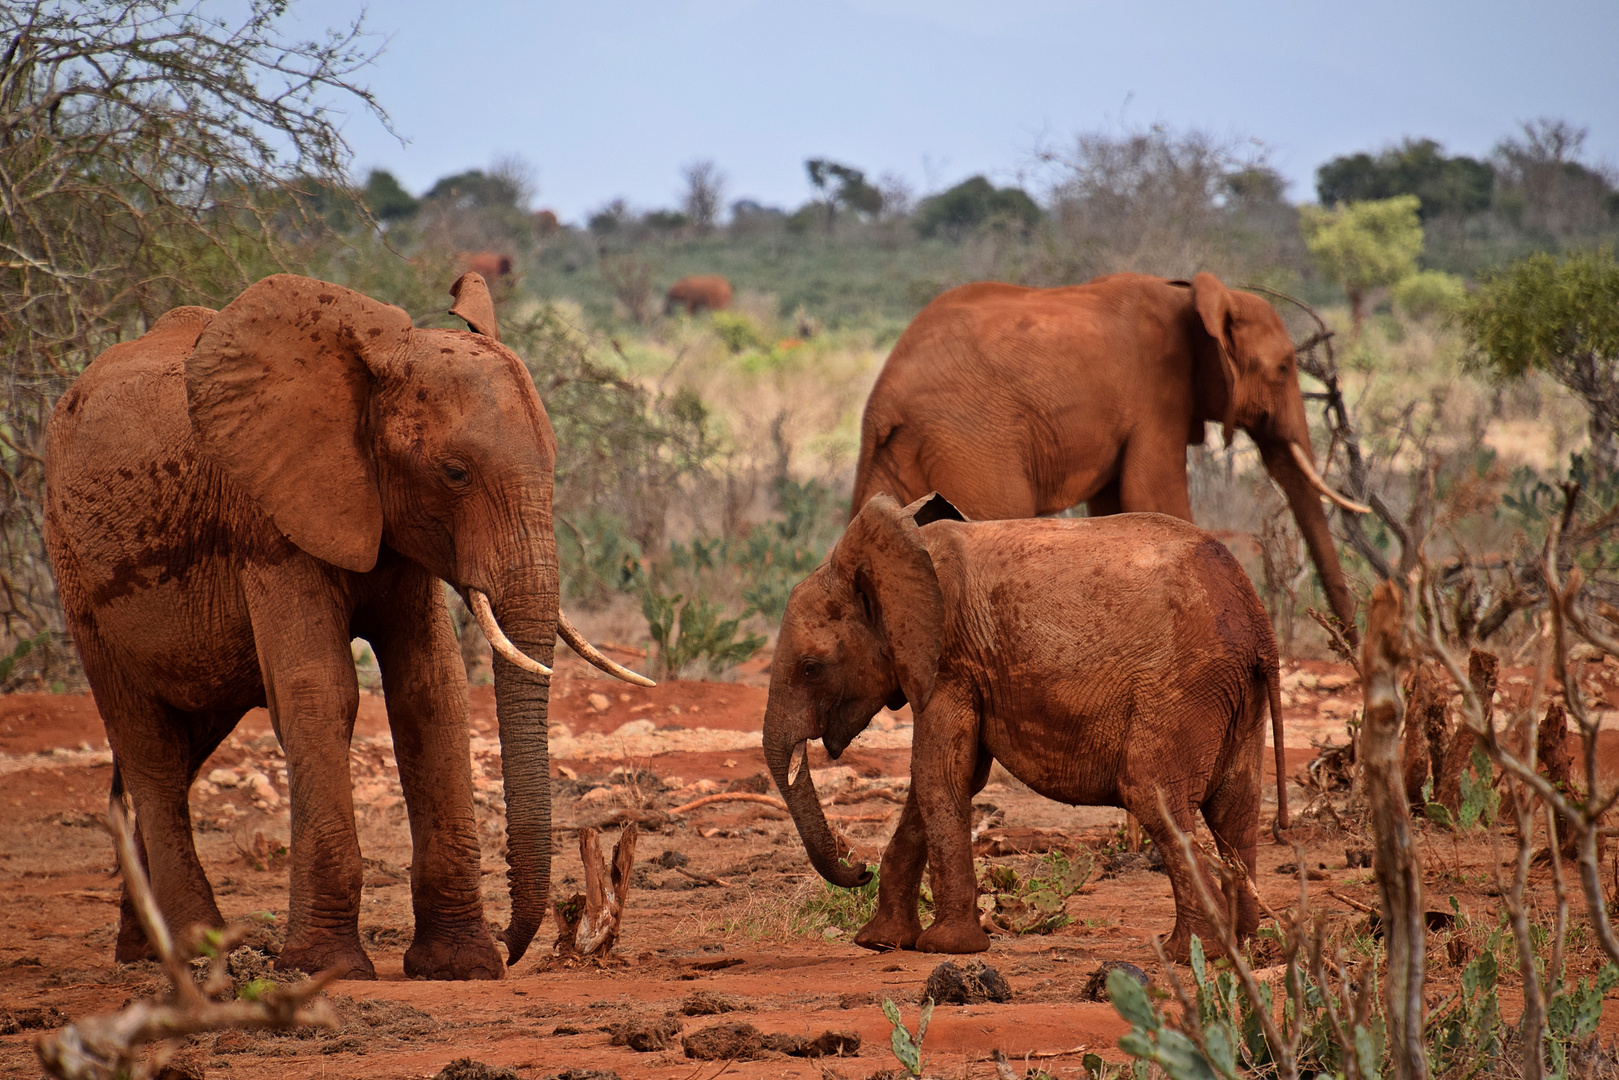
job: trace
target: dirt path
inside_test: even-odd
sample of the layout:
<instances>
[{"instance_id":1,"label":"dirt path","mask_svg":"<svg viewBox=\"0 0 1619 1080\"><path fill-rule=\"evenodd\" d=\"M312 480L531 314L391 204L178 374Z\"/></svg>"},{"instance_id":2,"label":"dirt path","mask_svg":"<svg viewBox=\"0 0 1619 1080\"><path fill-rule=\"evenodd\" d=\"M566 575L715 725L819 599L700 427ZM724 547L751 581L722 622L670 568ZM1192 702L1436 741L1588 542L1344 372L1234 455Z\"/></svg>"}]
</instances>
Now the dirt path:
<instances>
[{"instance_id":1,"label":"dirt path","mask_svg":"<svg viewBox=\"0 0 1619 1080\"><path fill-rule=\"evenodd\" d=\"M378 982L334 985L345 1027L336 1032L205 1037L184 1052L213 1075L337 1078L431 1077L452 1059L467 1056L538 1078L570 1069L613 1069L622 1077L708 1078L722 1069L687 1060L678 1042L646 1053L611 1044L610 1026L675 1014L686 1034L715 1022L742 1019L764 1031L814 1036L829 1030L859 1033L859 1058L826 1066L851 1079L895 1067L879 1002L892 997L912 1023L923 984L940 957L865 952L814 913L832 894L811 871L790 821L760 805L722 804L643 833L625 930L612 964L567 967L548 956L549 924L527 958L499 984L408 982L400 969L410 937L409 844L382 699L363 699L351 760L367 874L361 927L380 975ZM0 1013L43 1006L70 1017L113 1008L157 985L153 969L111 964L118 888L109 841L89 817L104 808L111 767L99 719L88 697L16 695L0 700ZM579 854L568 829L630 809L655 810L734 784L764 788L758 733L766 692L739 684L671 683L649 691L595 678L581 665L562 663L554 690L552 741L559 842L554 892L566 895L580 883ZM939 1007L925 1047L933 1072L955 1076L998 1046L1010 1055L1072 1053L1038 1060L1054 1076L1078 1074L1080 1046L1117 1061L1122 1024L1109 1005L1081 999L1085 984L1103 960L1125 960L1158 974L1150 935L1167 933L1174 915L1166 878L1141 867L1093 877L1065 908L1072 921L1053 934L997 938L985 959L1008 978L1013 1003ZM228 919L286 915L286 765L262 711L250 715L204 769L192 797L199 848ZM1289 771L1312 756L1311 739L1341 741L1359 695L1349 669L1313 663L1286 667ZM1002 836L1037 836L1051 828L1101 847L1114 841L1124 818L1117 810L1058 807L999 773L976 803L1001 815ZM904 787L911 721L885 712L836 764L812 757L822 795ZM489 919L505 923L498 743L489 688L473 687L474 751ZM1424 844L1441 892L1482 913L1494 908L1482 867L1488 849L1454 851L1448 841ZM896 803L874 796L832 807L865 857L875 862L895 819ZM1318 835L1305 850L1340 895L1375 903L1369 871L1345 869L1345 839ZM1294 851L1263 843L1258 884L1268 903L1282 907L1298 895L1295 879L1274 872ZM726 1077L818 1077L817 1062L781 1056L729 1065ZM34 1077L31 1031L0 1036L0 1075ZM681 1016L682 1005L696 990L717 994L737 1007L722 1016ZM707 886L657 863L666 850L686 857L688 869L726 882ZM993 858L1028 872L1039 856L1011 854ZM248 786L261 772L277 795L273 803ZM1359 918L1346 904L1326 902L1335 920Z\"/></svg>"}]
</instances>

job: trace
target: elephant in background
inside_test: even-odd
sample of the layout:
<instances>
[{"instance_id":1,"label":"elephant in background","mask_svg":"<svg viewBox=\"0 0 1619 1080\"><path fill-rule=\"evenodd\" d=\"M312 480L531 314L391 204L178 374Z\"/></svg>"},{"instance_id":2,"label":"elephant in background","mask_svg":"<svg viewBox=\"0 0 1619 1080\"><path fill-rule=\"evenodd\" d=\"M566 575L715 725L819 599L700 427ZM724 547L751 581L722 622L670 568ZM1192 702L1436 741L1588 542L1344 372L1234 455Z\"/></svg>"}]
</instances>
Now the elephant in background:
<instances>
[{"instance_id":1,"label":"elephant in background","mask_svg":"<svg viewBox=\"0 0 1619 1080\"><path fill-rule=\"evenodd\" d=\"M474 253L463 253L460 260L466 272L477 274L488 282L499 282L509 279L515 266L512 257L508 254L486 251Z\"/></svg>"},{"instance_id":2,"label":"elephant in background","mask_svg":"<svg viewBox=\"0 0 1619 1080\"><path fill-rule=\"evenodd\" d=\"M843 863L846 853L828 828L807 762L807 741L819 738L835 760L881 708L910 704L914 719L910 792L882 861L877 912L854 939L864 947L961 953L989 947L978 917L970 828L971 797L983 788L995 760L1040 794L1067 804L1120 806L1137 817L1163 854L1177 906L1169 953L1185 960L1192 932L1210 937L1192 876L1168 825L1190 834L1200 809L1220 852L1255 870L1265 712L1270 711L1279 758L1282 742L1277 648L1265 610L1245 574L1223 543L1182 520L1153 513L1087 519L968 522L938 494L902 508L886 494L865 503L825 562L791 593L776 649L763 732L765 758L818 873L845 889L869 882L868 870ZM1243 936L1258 928L1257 898L1246 880L1229 895ZM917 909L923 865L930 867L936 921L923 931Z\"/></svg>"},{"instance_id":3,"label":"elephant in background","mask_svg":"<svg viewBox=\"0 0 1619 1080\"><path fill-rule=\"evenodd\" d=\"M1355 607L1320 498L1357 513L1368 510L1328 488L1316 470L1293 345L1277 312L1259 295L1229 289L1212 274L1200 273L1190 283L1134 274L1107 275L1080 286L1044 289L980 282L946 292L921 311L896 343L873 388L864 413L851 513L879 492L906 502L936 489L975 520L1051 515L1085 501L1092 516L1150 510L1192 521L1185 447L1203 443L1206 421L1221 423L1227 446L1239 427L1255 441L1266 469L1285 494L1334 614L1355 641Z\"/></svg>"},{"instance_id":4,"label":"elephant in background","mask_svg":"<svg viewBox=\"0 0 1619 1080\"><path fill-rule=\"evenodd\" d=\"M141 338L113 346L95 360L60 399L47 430L45 534L62 603L114 753L114 797L129 793L157 902L171 928L222 922L192 839L188 795L199 768L249 709L266 705L287 758L292 832L289 919L277 968L375 977L357 928L363 874L352 805L348 747L359 699L350 639L368 639L378 660L413 841L411 880L416 932L403 966L415 978L499 978L505 967L484 920L470 764L466 681L440 581L457 588L491 639L506 801L511 924L502 935L512 963L523 955L547 910L551 848L547 728L550 660L557 632L592 661L636 680L581 641L558 609L558 566L551 519L555 437L525 365L499 342L494 308L482 277L468 273L451 290L470 331L414 329L406 312L336 285L286 274L262 279L219 312L192 306L168 311ZM115 954L120 962L143 958L149 949L126 893Z\"/></svg>"},{"instance_id":5,"label":"elephant in background","mask_svg":"<svg viewBox=\"0 0 1619 1080\"><path fill-rule=\"evenodd\" d=\"M666 295L664 310L666 316L672 314L677 307L684 307L687 315L696 315L703 311L717 311L729 307L733 295L732 288L727 279L719 275L695 275L680 279L671 286Z\"/></svg>"}]
</instances>

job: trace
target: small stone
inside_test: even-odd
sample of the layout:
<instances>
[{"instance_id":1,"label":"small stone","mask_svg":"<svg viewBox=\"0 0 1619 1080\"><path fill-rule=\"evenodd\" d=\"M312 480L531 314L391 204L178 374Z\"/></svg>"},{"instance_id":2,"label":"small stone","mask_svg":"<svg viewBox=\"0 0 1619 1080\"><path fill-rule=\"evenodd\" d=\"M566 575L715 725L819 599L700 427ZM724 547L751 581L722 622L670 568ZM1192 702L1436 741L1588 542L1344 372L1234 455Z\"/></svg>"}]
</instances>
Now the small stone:
<instances>
[{"instance_id":1,"label":"small stone","mask_svg":"<svg viewBox=\"0 0 1619 1080\"><path fill-rule=\"evenodd\" d=\"M240 785L241 779L238 773L233 770L225 768L217 768L210 771L207 778L208 782L223 788L234 788Z\"/></svg>"},{"instance_id":2,"label":"small stone","mask_svg":"<svg viewBox=\"0 0 1619 1080\"><path fill-rule=\"evenodd\" d=\"M279 805L280 797L278 792L266 774L256 771L249 774L246 778L246 785L255 797L272 808Z\"/></svg>"},{"instance_id":3,"label":"small stone","mask_svg":"<svg viewBox=\"0 0 1619 1080\"><path fill-rule=\"evenodd\" d=\"M652 720L643 718L626 722L618 727L613 733L614 738L628 738L653 734L656 730L656 725Z\"/></svg>"},{"instance_id":4,"label":"small stone","mask_svg":"<svg viewBox=\"0 0 1619 1080\"><path fill-rule=\"evenodd\" d=\"M610 706L610 702L606 695L598 692L590 694L587 700L591 708L598 712L605 712Z\"/></svg>"},{"instance_id":5,"label":"small stone","mask_svg":"<svg viewBox=\"0 0 1619 1080\"><path fill-rule=\"evenodd\" d=\"M1344 689L1356 684L1358 680L1353 675L1337 672L1332 672L1316 677L1316 686L1320 689L1326 691L1336 691Z\"/></svg>"}]
</instances>

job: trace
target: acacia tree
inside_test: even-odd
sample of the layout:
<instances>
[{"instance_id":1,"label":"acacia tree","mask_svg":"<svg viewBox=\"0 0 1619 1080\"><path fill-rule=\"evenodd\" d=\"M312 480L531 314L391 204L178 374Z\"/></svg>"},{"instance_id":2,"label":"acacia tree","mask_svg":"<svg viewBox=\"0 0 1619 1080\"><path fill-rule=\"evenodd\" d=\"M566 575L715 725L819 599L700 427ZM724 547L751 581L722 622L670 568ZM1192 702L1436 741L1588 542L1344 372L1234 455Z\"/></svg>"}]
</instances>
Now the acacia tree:
<instances>
[{"instance_id":1,"label":"acacia tree","mask_svg":"<svg viewBox=\"0 0 1619 1080\"><path fill-rule=\"evenodd\" d=\"M825 159L807 159L805 165L811 183L822 195L822 201L825 208L825 229L829 234L833 231L837 210L841 207L870 216L878 215L883 207L883 194L868 182L863 171Z\"/></svg>"},{"instance_id":2,"label":"acacia tree","mask_svg":"<svg viewBox=\"0 0 1619 1080\"><path fill-rule=\"evenodd\" d=\"M1365 295L1369 289L1396 283L1416 272L1418 259L1425 241L1419 214L1420 200L1416 195L1403 195L1385 199L1340 204L1330 209L1317 206L1300 207L1306 246L1322 270L1345 289L1351 306L1354 334L1358 337L1364 318Z\"/></svg>"},{"instance_id":3,"label":"acacia tree","mask_svg":"<svg viewBox=\"0 0 1619 1080\"><path fill-rule=\"evenodd\" d=\"M682 205L686 217L699 235L705 235L713 229L718 219L719 209L722 204L726 177L712 160L700 160L687 165L681 170L686 186L682 198Z\"/></svg>"},{"instance_id":4,"label":"acacia tree","mask_svg":"<svg viewBox=\"0 0 1619 1080\"><path fill-rule=\"evenodd\" d=\"M220 304L264 272L292 266L327 227L317 211L351 195L336 103L352 98L387 124L372 95L353 78L375 55L359 22L310 41L291 39L280 28L286 0L248 0L228 18L204 14L202 2L181 6L169 0L22 0L0 5L0 344L4 358L0 404L0 644L63 628L42 544L43 431L54 401L89 360L112 342L140 333L162 312L179 303ZM42 651L46 663L69 660L65 648Z\"/></svg>"},{"instance_id":5,"label":"acacia tree","mask_svg":"<svg viewBox=\"0 0 1619 1080\"><path fill-rule=\"evenodd\" d=\"M1590 462L1596 478L1611 479L1619 470L1619 263L1611 249L1576 253L1561 261L1544 252L1527 257L1484 281L1478 291L1461 304L1456 318L1471 346L1473 362L1508 377L1517 377L1532 369L1541 369L1583 399L1589 411Z\"/></svg>"}]
</instances>

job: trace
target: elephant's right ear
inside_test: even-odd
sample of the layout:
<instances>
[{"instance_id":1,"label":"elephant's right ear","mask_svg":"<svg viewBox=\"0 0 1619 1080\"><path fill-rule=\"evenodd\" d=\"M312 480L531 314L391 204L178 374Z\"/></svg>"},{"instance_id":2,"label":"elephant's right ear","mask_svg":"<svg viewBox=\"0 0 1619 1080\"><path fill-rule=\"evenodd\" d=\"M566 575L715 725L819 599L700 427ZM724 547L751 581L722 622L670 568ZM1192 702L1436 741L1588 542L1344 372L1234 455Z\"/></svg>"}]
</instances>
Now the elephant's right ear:
<instances>
[{"instance_id":1,"label":"elephant's right ear","mask_svg":"<svg viewBox=\"0 0 1619 1080\"><path fill-rule=\"evenodd\" d=\"M917 716L926 707L936 678L945 620L944 603L934 565L915 520L892 497L881 493L870 500L851 523L832 554L833 562L852 578L856 590L870 603L875 626L888 645L902 690Z\"/></svg>"},{"instance_id":2,"label":"elephant's right ear","mask_svg":"<svg viewBox=\"0 0 1619 1080\"><path fill-rule=\"evenodd\" d=\"M404 311L336 285L294 275L274 275L248 288L212 320L186 361L187 410L202 451L252 496L259 506L300 549L336 566L363 572L375 566L382 530L382 511L364 426L374 372L381 373L409 336L412 321Z\"/></svg>"},{"instance_id":3,"label":"elephant's right ear","mask_svg":"<svg viewBox=\"0 0 1619 1080\"><path fill-rule=\"evenodd\" d=\"M1200 349L1199 367L1195 378L1209 412L1222 417L1222 432L1225 444L1230 445L1234 434L1238 389L1235 346L1232 334L1233 298L1229 289L1212 273L1203 272L1196 275L1191 283L1194 303L1204 329L1213 342L1213 349Z\"/></svg>"}]
</instances>

